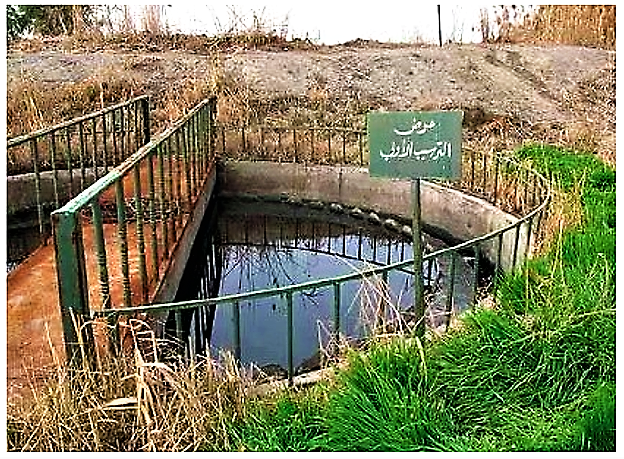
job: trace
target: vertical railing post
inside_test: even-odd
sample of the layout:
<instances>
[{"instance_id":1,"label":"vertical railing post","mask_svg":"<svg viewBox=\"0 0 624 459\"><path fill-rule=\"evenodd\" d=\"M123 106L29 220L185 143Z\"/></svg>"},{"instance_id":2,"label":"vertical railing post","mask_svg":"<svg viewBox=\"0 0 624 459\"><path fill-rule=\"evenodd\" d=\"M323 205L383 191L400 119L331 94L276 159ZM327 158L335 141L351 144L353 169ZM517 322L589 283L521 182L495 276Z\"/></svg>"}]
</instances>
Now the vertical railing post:
<instances>
[{"instance_id":1,"label":"vertical railing post","mask_svg":"<svg viewBox=\"0 0 624 459\"><path fill-rule=\"evenodd\" d=\"M287 331L288 353L288 381L289 387L293 385L294 368L293 357L293 294L291 290L286 293L287 303Z\"/></svg>"},{"instance_id":2,"label":"vertical railing post","mask_svg":"<svg viewBox=\"0 0 624 459\"><path fill-rule=\"evenodd\" d=\"M346 119L343 123L342 140L342 163L345 164L347 163L346 158Z\"/></svg>"},{"instance_id":3,"label":"vertical railing post","mask_svg":"<svg viewBox=\"0 0 624 459\"><path fill-rule=\"evenodd\" d=\"M122 163L125 159L127 155L126 152L126 141L125 143L126 135L126 122L125 111L123 111L129 109L126 107L120 111L120 125L121 129L120 134L121 134L120 143L120 156L118 160L118 164Z\"/></svg>"},{"instance_id":4,"label":"vertical railing post","mask_svg":"<svg viewBox=\"0 0 624 459\"><path fill-rule=\"evenodd\" d=\"M363 140L362 142L363 137L362 133L358 132L358 144L360 159L360 166L364 166L363 149Z\"/></svg>"},{"instance_id":5,"label":"vertical railing post","mask_svg":"<svg viewBox=\"0 0 624 459\"><path fill-rule=\"evenodd\" d=\"M111 122L110 130L111 152L111 167L115 167L117 164L118 153L117 136L117 114L119 109L116 109L110 112L110 124Z\"/></svg>"},{"instance_id":6,"label":"vertical railing post","mask_svg":"<svg viewBox=\"0 0 624 459\"><path fill-rule=\"evenodd\" d=\"M35 186L36 202L38 218L40 236L43 240L44 230L43 223L44 219L43 214L43 209L41 193L41 183L39 167L39 156L37 138L33 138L31 141L31 154L33 161L34 170L35 176Z\"/></svg>"},{"instance_id":7,"label":"vertical railing post","mask_svg":"<svg viewBox=\"0 0 624 459\"><path fill-rule=\"evenodd\" d=\"M81 121L78 126L79 126L79 161L81 174L80 179L80 189L81 191L85 189L85 176L86 172L85 167L85 159L86 149L84 135L84 131L83 122Z\"/></svg>"},{"instance_id":8,"label":"vertical railing post","mask_svg":"<svg viewBox=\"0 0 624 459\"><path fill-rule=\"evenodd\" d=\"M202 140L205 144L204 152L205 158L205 171L210 167L213 153L216 146L216 136L217 132L213 116L216 109L216 98L214 97L209 100L208 106L205 112L205 118L204 122L205 126L205 134Z\"/></svg>"},{"instance_id":9,"label":"vertical railing post","mask_svg":"<svg viewBox=\"0 0 624 459\"><path fill-rule=\"evenodd\" d=\"M293 127L293 144L294 158L294 162L297 163L298 161L298 149L296 132L296 128Z\"/></svg>"},{"instance_id":10,"label":"vertical railing post","mask_svg":"<svg viewBox=\"0 0 624 459\"><path fill-rule=\"evenodd\" d=\"M534 240L534 244L538 244L542 242L543 238L541 223L546 209L541 209L536 216L537 217L537 221L535 225L534 233L535 235Z\"/></svg>"},{"instance_id":11,"label":"vertical railing post","mask_svg":"<svg viewBox=\"0 0 624 459\"><path fill-rule=\"evenodd\" d=\"M472 306L475 307L477 303L478 299L478 285L480 265L480 246L478 243L473 246L474 254L473 279L472 278L473 286L472 284L473 289L472 294Z\"/></svg>"},{"instance_id":12,"label":"vertical railing post","mask_svg":"<svg viewBox=\"0 0 624 459\"><path fill-rule=\"evenodd\" d=\"M181 348L186 348L184 341L184 332L182 324L182 314L180 310L176 309L174 313L175 320L176 336L176 341L177 345Z\"/></svg>"},{"instance_id":13,"label":"vertical railing post","mask_svg":"<svg viewBox=\"0 0 624 459\"><path fill-rule=\"evenodd\" d=\"M331 156L331 138L332 130L330 129L327 130L328 134L328 144L327 142L328 148L327 153L327 157L331 164L332 163L333 163Z\"/></svg>"},{"instance_id":14,"label":"vertical railing post","mask_svg":"<svg viewBox=\"0 0 624 459\"><path fill-rule=\"evenodd\" d=\"M488 155L484 152L482 154L483 161L482 166L482 193L484 197L486 196L487 176L487 159Z\"/></svg>"},{"instance_id":15,"label":"vertical railing post","mask_svg":"<svg viewBox=\"0 0 624 459\"><path fill-rule=\"evenodd\" d=\"M200 125L200 119L202 115L203 109L202 109L193 116L190 129L192 134L189 142L191 146L192 169L193 185L193 196L195 199L198 195L199 184L201 183L200 168L199 138L198 140Z\"/></svg>"},{"instance_id":16,"label":"vertical railing post","mask_svg":"<svg viewBox=\"0 0 624 459\"><path fill-rule=\"evenodd\" d=\"M104 231L103 226L103 218L101 208L96 199L91 205L94 242L96 252L99 278L102 301L102 309L107 309L111 307L110 291L106 252Z\"/></svg>"},{"instance_id":17,"label":"vertical railing post","mask_svg":"<svg viewBox=\"0 0 624 459\"><path fill-rule=\"evenodd\" d=\"M498 190L498 182L499 168L500 164L499 163L499 159L498 155L495 155L495 168L494 177L493 204L497 206Z\"/></svg>"},{"instance_id":18,"label":"vertical railing post","mask_svg":"<svg viewBox=\"0 0 624 459\"><path fill-rule=\"evenodd\" d=\"M144 138L143 126L139 127L139 110L143 110L139 106L140 102L133 104L133 110L134 126L132 131L134 135L133 137L134 143L134 151L138 151L141 146Z\"/></svg>"},{"instance_id":19,"label":"vertical railing post","mask_svg":"<svg viewBox=\"0 0 624 459\"><path fill-rule=\"evenodd\" d=\"M168 255L168 241L169 237L168 233L169 219L169 201L166 199L167 195L164 165L164 142L157 146L157 168L159 188L159 205L161 225L161 251L163 260L167 259Z\"/></svg>"},{"instance_id":20,"label":"vertical railing post","mask_svg":"<svg viewBox=\"0 0 624 459\"><path fill-rule=\"evenodd\" d=\"M313 127L310 131L310 162L313 163L315 162L315 148L314 141L315 143L314 136L315 130Z\"/></svg>"},{"instance_id":21,"label":"vertical railing post","mask_svg":"<svg viewBox=\"0 0 624 459\"><path fill-rule=\"evenodd\" d=\"M139 268L139 278L141 286L141 299L145 304L148 299L148 282L146 264L145 235L144 232L144 214L142 196L142 190L140 174L140 162L134 166L133 171L134 198L135 204L135 219Z\"/></svg>"},{"instance_id":22,"label":"vertical railing post","mask_svg":"<svg viewBox=\"0 0 624 459\"><path fill-rule=\"evenodd\" d=\"M158 243L157 234L156 202L154 172L153 161L158 159L152 151L147 159L148 201L148 209L151 232L150 247L152 255L151 258L151 265L152 279L157 279L159 270Z\"/></svg>"},{"instance_id":23,"label":"vertical railing post","mask_svg":"<svg viewBox=\"0 0 624 459\"><path fill-rule=\"evenodd\" d=\"M237 363L240 363L241 358L242 354L241 341L240 315L240 304L238 301L233 303L233 314L234 336L234 355Z\"/></svg>"},{"instance_id":24,"label":"vertical railing post","mask_svg":"<svg viewBox=\"0 0 624 459\"><path fill-rule=\"evenodd\" d=\"M107 140L108 134L107 130L106 117L106 113L102 115L102 122L103 144L103 154L102 156L104 169L104 173L107 174L109 170L108 159L108 145Z\"/></svg>"},{"instance_id":25,"label":"vertical railing post","mask_svg":"<svg viewBox=\"0 0 624 459\"><path fill-rule=\"evenodd\" d=\"M192 211L193 200L192 187L192 178L189 160L188 137L189 137L188 130L188 124L184 124L176 137L178 150L179 152L181 147L182 163L184 171L184 175L180 174L180 182L184 176L185 186L185 202L183 203L183 207L186 213L190 214Z\"/></svg>"},{"instance_id":26,"label":"vertical railing post","mask_svg":"<svg viewBox=\"0 0 624 459\"><path fill-rule=\"evenodd\" d=\"M450 325L454 303L454 292L456 272L456 268L457 254L455 251L451 251L450 254L451 258L450 263L449 282L450 281L446 300L447 330Z\"/></svg>"},{"instance_id":27,"label":"vertical railing post","mask_svg":"<svg viewBox=\"0 0 624 459\"><path fill-rule=\"evenodd\" d=\"M474 150L471 149L470 159L471 167L471 171L470 188L469 186L470 191L474 191L475 170L475 160L474 156L475 154Z\"/></svg>"},{"instance_id":28,"label":"vertical railing post","mask_svg":"<svg viewBox=\"0 0 624 459\"><path fill-rule=\"evenodd\" d=\"M147 144L150 140L150 124L149 97L146 97L140 100L141 106L142 115L143 127L142 125L143 131L143 145Z\"/></svg>"},{"instance_id":29,"label":"vertical railing post","mask_svg":"<svg viewBox=\"0 0 624 459\"><path fill-rule=\"evenodd\" d=\"M504 232L500 232L497 238L498 245L497 246L497 253L494 274L494 290L496 291L502 276L503 271L504 271L501 265L502 261L502 254L503 240Z\"/></svg>"},{"instance_id":30,"label":"vertical railing post","mask_svg":"<svg viewBox=\"0 0 624 459\"><path fill-rule=\"evenodd\" d=\"M532 230L534 217L530 217L528 220L527 225L526 238L526 242L524 254L524 261L526 265L526 261L530 258L531 254L531 237L533 232Z\"/></svg>"},{"instance_id":31,"label":"vertical railing post","mask_svg":"<svg viewBox=\"0 0 624 459\"><path fill-rule=\"evenodd\" d=\"M57 163L57 158L56 135L56 130L50 134L50 153L51 163L53 170L53 187L54 195L55 209L60 207L59 189L59 185Z\"/></svg>"},{"instance_id":32,"label":"vertical railing post","mask_svg":"<svg viewBox=\"0 0 624 459\"><path fill-rule=\"evenodd\" d=\"M73 198L75 195L74 191L73 174L72 156L71 139L71 135L69 127L65 127L65 139L66 143L65 158L69 175L69 199Z\"/></svg>"},{"instance_id":33,"label":"vertical railing post","mask_svg":"<svg viewBox=\"0 0 624 459\"><path fill-rule=\"evenodd\" d=\"M175 241L176 237L177 204L178 200L175 194L173 166L174 168L173 158L174 152L172 148L171 136L162 144L166 145L167 161L168 161L167 172L167 178L169 194L168 208L170 217L169 222L171 226L171 237L172 241Z\"/></svg>"},{"instance_id":34,"label":"vertical railing post","mask_svg":"<svg viewBox=\"0 0 624 459\"><path fill-rule=\"evenodd\" d=\"M515 270L517 262L517 256L519 243L521 224L517 223L515 228L514 241L513 254L512 259L511 270Z\"/></svg>"},{"instance_id":35,"label":"vertical railing post","mask_svg":"<svg viewBox=\"0 0 624 459\"><path fill-rule=\"evenodd\" d=\"M99 178L98 166L97 157L97 127L96 118L93 118L91 121L93 137L92 142L92 158L93 172L96 182Z\"/></svg>"},{"instance_id":36,"label":"vertical railing post","mask_svg":"<svg viewBox=\"0 0 624 459\"><path fill-rule=\"evenodd\" d=\"M103 219L100 205L97 200L91 203L93 234L97 260L101 295L102 301L101 310L109 310L111 307L110 286L106 253L105 238L103 226ZM111 315L106 318L107 328L108 348L114 356L118 353L119 339L117 316Z\"/></svg>"},{"instance_id":37,"label":"vertical railing post","mask_svg":"<svg viewBox=\"0 0 624 459\"><path fill-rule=\"evenodd\" d=\"M119 315L114 313L107 316L106 320L108 333L108 348L112 355L118 355L121 346L119 328Z\"/></svg>"},{"instance_id":38,"label":"vertical railing post","mask_svg":"<svg viewBox=\"0 0 624 459\"><path fill-rule=\"evenodd\" d=\"M115 192L117 212L117 228L119 240L120 262L122 275L123 297L123 303L124 307L132 307L130 280L129 259L128 248L126 208L123 183L123 179L119 179L115 184Z\"/></svg>"},{"instance_id":39,"label":"vertical railing post","mask_svg":"<svg viewBox=\"0 0 624 459\"><path fill-rule=\"evenodd\" d=\"M334 331L336 349L338 344L340 329L340 318L341 296L340 282L336 282L333 284L334 292L334 315L333 320L334 326L333 333Z\"/></svg>"},{"instance_id":40,"label":"vertical railing post","mask_svg":"<svg viewBox=\"0 0 624 459\"><path fill-rule=\"evenodd\" d=\"M242 152L246 152L246 148L245 131L245 123L244 120L241 129L241 136Z\"/></svg>"},{"instance_id":41,"label":"vertical railing post","mask_svg":"<svg viewBox=\"0 0 624 459\"><path fill-rule=\"evenodd\" d=\"M207 113L209 109L209 105L202 108L198 115L198 122L196 136L197 150L198 172L200 190L206 176L207 166L207 159L206 157L207 147L205 139L207 139L209 134L208 131L209 127L207 121Z\"/></svg>"},{"instance_id":42,"label":"vertical railing post","mask_svg":"<svg viewBox=\"0 0 624 459\"><path fill-rule=\"evenodd\" d=\"M53 229L59 300L67 358L68 363L75 368L80 364L83 355L90 359L93 355L92 350L93 338L90 334L91 330L85 323L89 319L88 290L81 222L74 212L64 212L54 211L51 216ZM81 341L84 346L83 353L80 347ZM78 333L79 329L81 333L80 338Z\"/></svg>"}]
</instances>

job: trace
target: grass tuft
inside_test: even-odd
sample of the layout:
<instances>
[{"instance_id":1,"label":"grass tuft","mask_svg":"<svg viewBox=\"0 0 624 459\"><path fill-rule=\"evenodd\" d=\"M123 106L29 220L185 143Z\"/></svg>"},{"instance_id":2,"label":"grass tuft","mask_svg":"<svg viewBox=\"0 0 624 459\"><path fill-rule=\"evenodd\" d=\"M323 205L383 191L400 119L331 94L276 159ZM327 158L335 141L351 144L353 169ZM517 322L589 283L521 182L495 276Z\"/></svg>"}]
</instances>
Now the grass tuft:
<instances>
[{"instance_id":1,"label":"grass tuft","mask_svg":"<svg viewBox=\"0 0 624 459\"><path fill-rule=\"evenodd\" d=\"M366 354L354 353L349 356L349 368L340 375L338 385L332 392L326 416L327 433L324 448L336 451L419 451L440 449L441 432L449 425L444 412L426 400L427 378L421 345L417 339L396 338L384 343L375 343Z\"/></svg>"}]
</instances>

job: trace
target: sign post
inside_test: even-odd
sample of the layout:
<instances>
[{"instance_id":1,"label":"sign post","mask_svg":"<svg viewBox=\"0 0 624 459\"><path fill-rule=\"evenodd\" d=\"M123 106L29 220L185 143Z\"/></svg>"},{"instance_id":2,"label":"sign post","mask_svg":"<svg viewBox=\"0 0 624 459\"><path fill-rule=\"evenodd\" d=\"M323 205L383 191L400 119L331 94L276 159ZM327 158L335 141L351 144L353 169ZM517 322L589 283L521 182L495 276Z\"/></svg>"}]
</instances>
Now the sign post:
<instances>
[{"instance_id":1,"label":"sign post","mask_svg":"<svg viewBox=\"0 0 624 459\"><path fill-rule=\"evenodd\" d=\"M415 335L422 339L425 332L425 319L422 232L420 185L420 178L434 178L457 179L461 177L461 126L463 114L460 110L445 112L369 112L367 119L367 127L369 140L370 160L369 172L372 177L407 178L412 179L412 225L414 268L414 311L416 318Z\"/></svg>"},{"instance_id":2,"label":"sign post","mask_svg":"<svg viewBox=\"0 0 624 459\"><path fill-rule=\"evenodd\" d=\"M412 180L413 211L412 216L413 251L414 271L414 314L417 319L415 332L418 337L422 339L425 331L425 325L424 318L425 314L424 291L423 256L422 237L422 226L420 198L420 178L416 178Z\"/></svg>"}]
</instances>

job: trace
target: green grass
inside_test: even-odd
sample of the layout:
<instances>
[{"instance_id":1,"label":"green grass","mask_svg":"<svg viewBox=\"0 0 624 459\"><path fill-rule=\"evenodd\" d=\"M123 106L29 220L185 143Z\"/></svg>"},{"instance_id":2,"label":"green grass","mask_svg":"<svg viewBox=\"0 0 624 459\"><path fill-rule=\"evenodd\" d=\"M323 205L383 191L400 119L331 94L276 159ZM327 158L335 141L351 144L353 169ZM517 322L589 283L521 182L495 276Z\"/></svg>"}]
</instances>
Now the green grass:
<instances>
[{"instance_id":1,"label":"green grass","mask_svg":"<svg viewBox=\"0 0 624 459\"><path fill-rule=\"evenodd\" d=\"M583 214L579 225L565 230L543 257L530 261L522 272L505 277L499 290L497 310L477 309L464 317L463 326L438 341L427 343L424 351L418 341L400 338L387 343L375 343L366 353L354 352L349 357L349 367L339 373L336 383L297 396L285 395L277 403L256 405L254 413L231 430L238 449L280 451L615 451L615 172L593 156L540 146L531 146L517 152L519 159L530 160L539 171L551 176L565 194L579 191Z\"/></svg>"},{"instance_id":2,"label":"green grass","mask_svg":"<svg viewBox=\"0 0 624 459\"><path fill-rule=\"evenodd\" d=\"M321 386L312 389L302 394L287 392L280 392L273 398L264 399L250 403L250 410L244 421L232 425L231 432L233 449L240 451L273 451L280 452L313 451L319 449L317 438L323 433L324 429L322 422L322 407L325 402Z\"/></svg>"}]
</instances>

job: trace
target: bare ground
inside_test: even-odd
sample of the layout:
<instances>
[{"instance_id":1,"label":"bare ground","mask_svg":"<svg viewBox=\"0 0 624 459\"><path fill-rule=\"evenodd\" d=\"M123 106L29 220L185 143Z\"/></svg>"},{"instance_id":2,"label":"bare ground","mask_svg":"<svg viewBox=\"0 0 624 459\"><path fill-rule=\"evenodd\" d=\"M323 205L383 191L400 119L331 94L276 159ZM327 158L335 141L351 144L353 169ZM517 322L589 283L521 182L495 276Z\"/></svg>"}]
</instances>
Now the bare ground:
<instances>
[{"instance_id":1,"label":"bare ground","mask_svg":"<svg viewBox=\"0 0 624 459\"><path fill-rule=\"evenodd\" d=\"M474 147L496 149L512 148L526 141L548 142L593 151L615 166L615 51L562 45L537 46L529 45L448 45L441 48L427 45L387 45L362 41L356 41L347 45L301 49L275 49L253 50L234 48L214 54L180 50L136 51L119 49L90 52L68 52L52 49L33 53L14 50L7 55L8 91L11 98L13 86L26 79L44 84L50 89L86 80L121 74L142 82L141 88L156 100L172 88L190 84L205 85L210 80L224 97L220 108L231 123L233 116L250 117L250 112L267 121L327 119L339 119L373 110L463 109L465 113L464 140ZM331 112L332 116L324 116L319 112ZM248 111L242 114L241 105Z\"/></svg>"}]
</instances>

